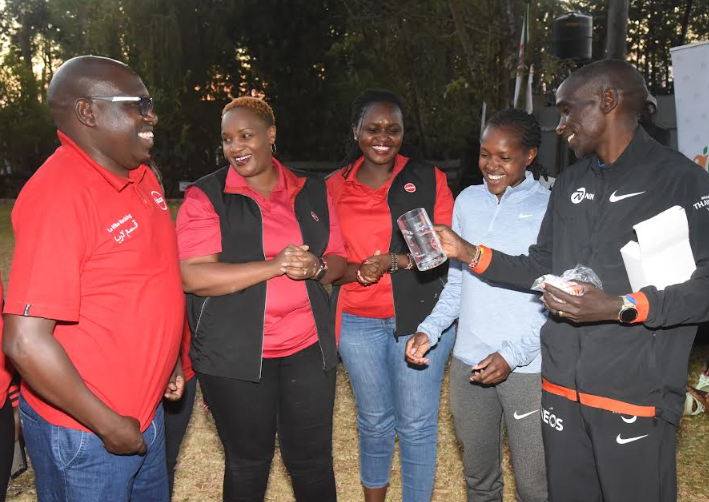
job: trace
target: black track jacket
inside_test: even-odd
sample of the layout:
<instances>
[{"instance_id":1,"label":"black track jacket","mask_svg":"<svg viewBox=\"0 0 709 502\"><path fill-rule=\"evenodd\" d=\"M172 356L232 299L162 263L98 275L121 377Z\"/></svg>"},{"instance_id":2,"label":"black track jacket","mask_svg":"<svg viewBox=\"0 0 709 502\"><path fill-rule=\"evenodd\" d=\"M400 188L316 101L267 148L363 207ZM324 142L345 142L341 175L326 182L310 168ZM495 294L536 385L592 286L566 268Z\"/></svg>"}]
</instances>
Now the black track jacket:
<instances>
[{"instance_id":1,"label":"black track jacket","mask_svg":"<svg viewBox=\"0 0 709 502\"><path fill-rule=\"evenodd\" d=\"M690 241L697 268L690 280L659 291L653 286L642 288L649 304L649 313L644 321L629 326L613 322L578 324L551 316L541 331L542 353L542 375L550 382L582 392L644 406L656 406L656 414L676 425L682 413L687 377L688 356L697 330L696 323L709 320L709 174L681 154L658 144L639 126L632 141L615 163L600 168L598 157L593 155L578 162L563 172L556 181L536 244L531 246L527 256L511 256L495 251L482 277L511 287L530 288L535 278L548 273L560 274L578 264L592 268L601 280L605 291L613 296L632 293L620 250L629 240L637 240L632 226L676 205L684 207L688 218Z\"/></svg>"}]
</instances>

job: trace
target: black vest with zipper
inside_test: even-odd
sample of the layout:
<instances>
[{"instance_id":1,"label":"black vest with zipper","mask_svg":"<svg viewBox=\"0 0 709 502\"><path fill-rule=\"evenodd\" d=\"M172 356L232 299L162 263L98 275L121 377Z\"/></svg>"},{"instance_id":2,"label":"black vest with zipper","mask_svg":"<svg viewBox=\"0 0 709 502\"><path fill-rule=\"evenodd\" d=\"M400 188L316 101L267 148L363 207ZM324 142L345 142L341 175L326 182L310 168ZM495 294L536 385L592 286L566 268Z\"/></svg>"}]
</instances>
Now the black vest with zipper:
<instances>
[{"instance_id":1,"label":"black vest with zipper","mask_svg":"<svg viewBox=\"0 0 709 502\"><path fill-rule=\"evenodd\" d=\"M256 382L260 380L266 304L267 280L235 293L212 297L202 297L187 293L187 313L192 336L190 355L194 370L199 373ZM219 262L236 263L264 261L262 215L258 203L246 195L224 193L228 166L198 180L195 185L207 195L220 219L222 244ZM303 239L303 243L309 245L309 251L321 257L328 245L330 224L326 188L323 180L312 174L291 170L299 178L306 177L306 182L295 198L295 213ZM306 280L306 287L316 325L325 371L335 367L338 360L334 328L334 312L330 307L329 294L318 281Z\"/></svg>"}]
</instances>

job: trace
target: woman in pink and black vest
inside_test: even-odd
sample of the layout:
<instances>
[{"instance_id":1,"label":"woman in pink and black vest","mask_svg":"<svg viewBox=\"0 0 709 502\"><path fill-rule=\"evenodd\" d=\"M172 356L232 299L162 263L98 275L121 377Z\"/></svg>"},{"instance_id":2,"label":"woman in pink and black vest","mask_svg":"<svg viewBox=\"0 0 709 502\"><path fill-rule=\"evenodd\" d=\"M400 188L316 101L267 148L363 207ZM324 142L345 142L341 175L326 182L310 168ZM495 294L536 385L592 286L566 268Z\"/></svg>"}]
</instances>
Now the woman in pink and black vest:
<instances>
[{"instance_id":1,"label":"woman in pink and black vest","mask_svg":"<svg viewBox=\"0 0 709 502\"><path fill-rule=\"evenodd\" d=\"M243 96L226 105L222 115L221 132L224 154L230 165L198 180L187 192L177 220L178 244L192 338L190 356L207 404L213 414L226 457L224 500L260 501L264 499L276 435L298 501L336 501L332 454L332 424L337 358L334 324L328 293L323 286L341 277L345 264L344 242L322 178L288 169L274 158L276 131L274 113L263 100Z\"/></svg>"}]
</instances>

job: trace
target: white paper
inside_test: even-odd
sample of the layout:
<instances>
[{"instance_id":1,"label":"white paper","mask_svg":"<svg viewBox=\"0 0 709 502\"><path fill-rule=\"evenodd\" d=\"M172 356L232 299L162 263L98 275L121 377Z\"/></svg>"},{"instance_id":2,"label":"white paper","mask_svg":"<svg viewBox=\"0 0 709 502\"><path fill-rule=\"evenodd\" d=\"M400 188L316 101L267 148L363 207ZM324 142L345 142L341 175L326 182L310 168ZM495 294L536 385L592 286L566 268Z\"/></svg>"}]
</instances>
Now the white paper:
<instances>
[{"instance_id":1,"label":"white paper","mask_svg":"<svg viewBox=\"0 0 709 502\"><path fill-rule=\"evenodd\" d=\"M625 266L632 290L633 291L638 291L643 287L648 284L642 267L642 263L640 247L638 243L634 241L630 241L620 250Z\"/></svg>"},{"instance_id":2,"label":"white paper","mask_svg":"<svg viewBox=\"0 0 709 502\"><path fill-rule=\"evenodd\" d=\"M673 206L665 211L634 226L638 242L631 241L620 250L631 285L635 292L645 286L652 285L661 290L670 285L681 283L689 279L696 268L689 240L689 234L688 223L685 210L680 206Z\"/></svg>"}]
</instances>

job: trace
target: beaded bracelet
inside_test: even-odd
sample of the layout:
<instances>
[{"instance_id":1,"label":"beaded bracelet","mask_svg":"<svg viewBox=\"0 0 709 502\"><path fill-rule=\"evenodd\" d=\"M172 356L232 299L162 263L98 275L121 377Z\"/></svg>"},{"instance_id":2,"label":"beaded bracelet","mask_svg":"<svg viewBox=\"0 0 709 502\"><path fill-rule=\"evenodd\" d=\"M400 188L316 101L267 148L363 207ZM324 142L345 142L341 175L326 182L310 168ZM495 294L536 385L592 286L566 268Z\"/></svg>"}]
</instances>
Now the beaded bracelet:
<instances>
[{"instance_id":1,"label":"beaded bracelet","mask_svg":"<svg viewBox=\"0 0 709 502\"><path fill-rule=\"evenodd\" d=\"M481 246L476 246L476 250L475 254L473 258L469 264L469 268L472 270L476 269L475 268L479 263L484 253L484 248Z\"/></svg>"}]
</instances>

